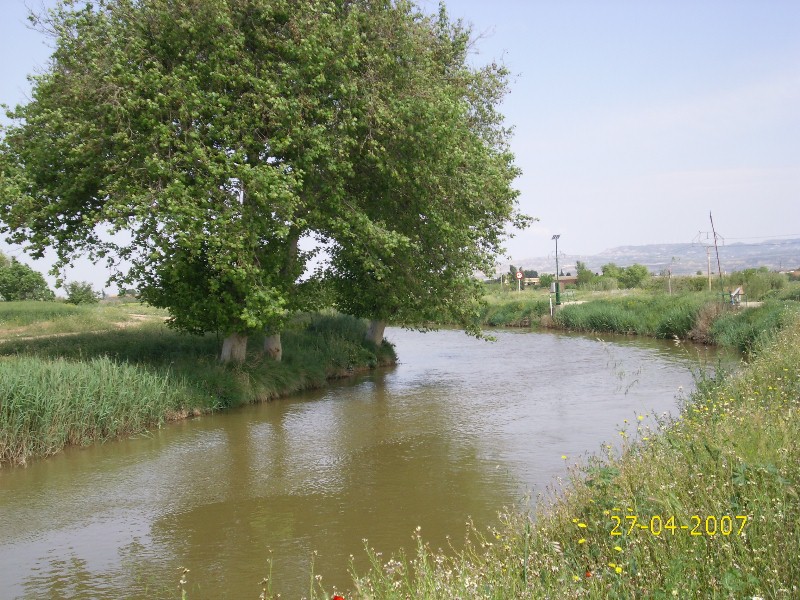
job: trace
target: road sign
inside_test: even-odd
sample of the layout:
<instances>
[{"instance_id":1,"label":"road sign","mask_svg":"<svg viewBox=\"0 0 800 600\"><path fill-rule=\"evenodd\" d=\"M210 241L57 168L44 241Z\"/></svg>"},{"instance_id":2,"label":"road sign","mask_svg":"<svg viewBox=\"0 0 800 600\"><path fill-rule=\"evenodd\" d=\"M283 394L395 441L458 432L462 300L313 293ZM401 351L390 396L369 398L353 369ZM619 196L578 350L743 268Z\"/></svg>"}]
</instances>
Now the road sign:
<instances>
[{"instance_id":1,"label":"road sign","mask_svg":"<svg viewBox=\"0 0 800 600\"><path fill-rule=\"evenodd\" d=\"M523 279L524 276L522 271L517 271L516 274L516 278L519 280Z\"/></svg>"}]
</instances>

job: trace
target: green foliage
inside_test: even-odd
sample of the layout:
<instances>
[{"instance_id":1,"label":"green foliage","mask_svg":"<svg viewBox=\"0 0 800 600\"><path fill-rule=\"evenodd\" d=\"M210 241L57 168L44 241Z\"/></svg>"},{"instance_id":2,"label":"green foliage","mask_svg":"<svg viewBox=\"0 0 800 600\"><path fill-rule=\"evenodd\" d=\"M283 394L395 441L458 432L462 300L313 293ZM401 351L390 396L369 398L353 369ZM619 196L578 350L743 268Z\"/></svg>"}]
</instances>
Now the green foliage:
<instances>
[{"instance_id":1,"label":"green foliage","mask_svg":"<svg viewBox=\"0 0 800 600\"><path fill-rule=\"evenodd\" d=\"M601 271L604 276L619 279L623 270L614 263L607 263L601 267Z\"/></svg>"},{"instance_id":2,"label":"green foliage","mask_svg":"<svg viewBox=\"0 0 800 600\"><path fill-rule=\"evenodd\" d=\"M708 279L704 276L677 276L673 275L671 279L666 275L659 277L651 277L643 287L649 291L667 292L671 288L673 293L681 294L691 292L703 292L708 290Z\"/></svg>"},{"instance_id":3,"label":"green foliage","mask_svg":"<svg viewBox=\"0 0 800 600\"><path fill-rule=\"evenodd\" d=\"M733 347L744 353L751 353L789 323L793 321L800 310L800 306L785 303L778 301L767 301L761 307L736 310L727 310L715 320L710 329L710 334L714 342L720 345Z\"/></svg>"},{"instance_id":4,"label":"green foliage","mask_svg":"<svg viewBox=\"0 0 800 600\"><path fill-rule=\"evenodd\" d=\"M67 294L66 302L70 304L93 304L99 302L99 293L95 292L92 287L88 282L69 282L64 287Z\"/></svg>"},{"instance_id":5,"label":"green foliage","mask_svg":"<svg viewBox=\"0 0 800 600\"><path fill-rule=\"evenodd\" d=\"M706 301L705 296L690 295L678 296L655 295L596 300L582 304L564 306L555 316L555 322L562 328L577 331L588 331L646 335L661 338L686 337L693 326L702 307Z\"/></svg>"},{"instance_id":6,"label":"green foliage","mask_svg":"<svg viewBox=\"0 0 800 600\"><path fill-rule=\"evenodd\" d=\"M727 289L731 290L737 287L742 287L746 295L748 300L762 300L771 292L783 290L788 285L788 280L786 275L769 271L767 268L763 267L758 269L747 269L742 271L734 272L724 277L722 285Z\"/></svg>"},{"instance_id":7,"label":"green foliage","mask_svg":"<svg viewBox=\"0 0 800 600\"><path fill-rule=\"evenodd\" d=\"M650 274L646 266L639 264L635 264L623 269L622 268L619 278L620 284L626 288L633 288L642 287L649 278Z\"/></svg>"},{"instance_id":8,"label":"green foliage","mask_svg":"<svg viewBox=\"0 0 800 600\"><path fill-rule=\"evenodd\" d=\"M602 266L601 269L604 277L616 279L622 288L634 288L644 286L650 277L648 269L643 265L639 264L635 264L628 267L620 267L613 263L609 263Z\"/></svg>"},{"instance_id":9,"label":"green foliage","mask_svg":"<svg viewBox=\"0 0 800 600\"><path fill-rule=\"evenodd\" d=\"M533 298L527 297L520 299L511 297L498 301L488 302L483 308L480 314L481 323L490 326L529 326L543 316L549 313L549 302L548 298Z\"/></svg>"},{"instance_id":10,"label":"green foliage","mask_svg":"<svg viewBox=\"0 0 800 600\"><path fill-rule=\"evenodd\" d=\"M55 298L54 293L50 290L46 281L42 275L28 266L13 258L0 264L0 299L7 301L32 300L50 301Z\"/></svg>"},{"instance_id":11,"label":"green foliage","mask_svg":"<svg viewBox=\"0 0 800 600\"><path fill-rule=\"evenodd\" d=\"M492 265L509 222L523 225L528 219L516 212L512 181L518 174L497 107L506 91L507 72L497 64L475 69L467 58L470 33L441 12L438 17L424 16L412 3L372 3L302 0L289 6L284 0L210 0L199 2L108 0L98 4L62 3L49 13L47 27L53 34L54 54L47 70L34 78L33 101L12 111L0 148L2 224L14 242L28 244L37 256L54 247L61 268L78 254L131 265L113 277L119 286L134 285L149 304L170 309L172 326L182 331L248 334L265 329L278 332L294 311L316 308L320 295L304 294L299 281L310 255L297 249L303 235L331 243L337 303L357 316L396 319L412 325L443 311L456 321L468 322L480 292L471 275ZM124 245L100 231L126 232Z\"/></svg>"},{"instance_id":12,"label":"green foliage","mask_svg":"<svg viewBox=\"0 0 800 600\"><path fill-rule=\"evenodd\" d=\"M577 285L582 288L587 287L591 284L598 279L597 275L592 271L586 267L586 264L580 261L577 261Z\"/></svg>"},{"instance_id":13,"label":"green foliage","mask_svg":"<svg viewBox=\"0 0 800 600\"><path fill-rule=\"evenodd\" d=\"M443 8L437 17L422 16L411 4L397 3L400 10L375 13L367 24L367 36L381 41L372 61L368 59L363 67L375 83L358 89L367 104L357 130L368 140L359 147L359 159L354 165L355 177L347 182L348 210L363 210L365 230L332 234L331 270L340 310L362 317L416 326L438 319L458 324L476 333L475 310L484 288L472 278L475 271L490 272L502 247L506 223L527 224L528 218L516 212L517 191L510 186L519 173L508 146L508 133L496 108L507 91L507 70L494 64L475 70L468 58L470 32L459 23L450 22ZM402 60L385 61L384 56L402 56Z\"/></svg>"},{"instance_id":14,"label":"green foliage","mask_svg":"<svg viewBox=\"0 0 800 600\"><path fill-rule=\"evenodd\" d=\"M800 284L794 283L790 283L787 287L778 294L778 300L789 300L796 301L800 302Z\"/></svg>"},{"instance_id":15,"label":"green foliage","mask_svg":"<svg viewBox=\"0 0 800 600\"><path fill-rule=\"evenodd\" d=\"M549 274L540 274L540 286L548 289L555 280L555 275Z\"/></svg>"}]
</instances>

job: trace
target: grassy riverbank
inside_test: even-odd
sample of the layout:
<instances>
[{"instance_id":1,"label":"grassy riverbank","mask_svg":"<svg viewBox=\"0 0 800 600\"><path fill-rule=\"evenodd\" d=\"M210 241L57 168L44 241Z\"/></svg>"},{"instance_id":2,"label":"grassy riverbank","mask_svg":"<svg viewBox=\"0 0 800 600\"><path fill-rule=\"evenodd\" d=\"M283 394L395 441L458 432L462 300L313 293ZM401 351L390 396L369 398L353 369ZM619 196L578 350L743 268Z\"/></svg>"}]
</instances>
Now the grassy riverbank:
<instances>
[{"instance_id":1,"label":"grassy riverbank","mask_svg":"<svg viewBox=\"0 0 800 600\"><path fill-rule=\"evenodd\" d=\"M480 323L485 326L540 327L590 333L611 333L647 336L666 339L678 338L730 347L746 353L758 344L760 339L783 327L800 308L800 304L796 299L796 288L792 287L754 307L733 307L721 301L720 295L706 292L691 292L673 295L645 292L624 292L616 295L580 293L578 302L564 304L551 318L548 294L539 292L512 293L488 295L479 316Z\"/></svg>"},{"instance_id":2,"label":"grassy riverbank","mask_svg":"<svg viewBox=\"0 0 800 600\"><path fill-rule=\"evenodd\" d=\"M167 329L159 316L122 327L109 324L119 322L105 317L99 306L100 315L90 315L93 309L56 312L53 320L68 319L71 324L46 327L47 320L31 318L29 329L17 324L8 328L0 346L0 463L23 464L32 458L54 454L69 444L85 444L142 431L185 416L265 400L324 385L327 380L395 361L394 349L385 343L379 348L363 340L366 329L364 322L345 316L306 315L283 334L284 357L280 364L259 356L260 339L251 340L249 358L242 367L225 367L215 361L220 342L212 335L202 337L183 335ZM76 317L100 331L73 333ZM71 329L58 335L31 335L30 331L55 330ZM134 314L150 314L136 306Z\"/></svg>"},{"instance_id":3,"label":"grassy riverbank","mask_svg":"<svg viewBox=\"0 0 800 600\"><path fill-rule=\"evenodd\" d=\"M551 498L539 500L534 516L513 509L501 515L500 524L486 531L469 530L465 551L443 553L428 547L419 535L416 556L388 558L372 555L373 569L356 577L348 599L458 598L755 598L786 599L800 597L800 561L796 560L800 531L800 319L796 318L771 341L762 341L749 364L739 374L702 382L675 420L653 415L638 415L618 431L625 443L623 453L593 458L572 469L572 481Z\"/></svg>"}]
</instances>

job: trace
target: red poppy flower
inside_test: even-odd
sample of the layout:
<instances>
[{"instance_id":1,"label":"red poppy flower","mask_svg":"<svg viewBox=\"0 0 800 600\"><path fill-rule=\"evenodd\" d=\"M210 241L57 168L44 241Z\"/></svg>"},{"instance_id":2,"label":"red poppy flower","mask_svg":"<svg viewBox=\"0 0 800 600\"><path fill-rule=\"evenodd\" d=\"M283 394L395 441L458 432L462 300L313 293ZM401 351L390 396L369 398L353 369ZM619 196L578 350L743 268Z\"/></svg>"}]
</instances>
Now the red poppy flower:
<instances>
[{"instance_id":1,"label":"red poppy flower","mask_svg":"<svg viewBox=\"0 0 800 600\"><path fill-rule=\"evenodd\" d=\"M587 570L585 574L585 577L590 578L588 577L592 577L592 572L588 570Z\"/></svg>"},{"instance_id":2,"label":"red poppy flower","mask_svg":"<svg viewBox=\"0 0 800 600\"><path fill-rule=\"evenodd\" d=\"M332 599L333 600L345 600L345 598L341 596L337 595L334 595Z\"/></svg>"}]
</instances>

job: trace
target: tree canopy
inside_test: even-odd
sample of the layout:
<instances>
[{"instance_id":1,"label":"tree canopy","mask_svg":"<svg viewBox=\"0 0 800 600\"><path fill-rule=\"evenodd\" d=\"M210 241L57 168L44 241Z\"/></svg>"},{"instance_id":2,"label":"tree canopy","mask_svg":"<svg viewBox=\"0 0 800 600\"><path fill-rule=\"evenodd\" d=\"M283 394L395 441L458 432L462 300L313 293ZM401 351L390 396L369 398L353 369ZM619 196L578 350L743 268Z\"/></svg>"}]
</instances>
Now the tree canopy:
<instances>
[{"instance_id":1,"label":"tree canopy","mask_svg":"<svg viewBox=\"0 0 800 600\"><path fill-rule=\"evenodd\" d=\"M37 256L54 247L60 269L82 254L131 267L115 273L117 285L137 287L143 300L170 309L172 326L191 332L216 331L243 339L253 331L278 331L291 311L313 307L315 295L300 293L308 255L299 250L298 239L311 235L331 245L331 270L341 308L358 316L418 323L441 310L464 321L479 292L471 276L480 268L489 268L509 222L525 223L516 211L511 183L517 173L496 106L506 91L506 72L495 64L480 70L467 66L468 30L449 22L443 9L437 18L424 15L410 2L323 0L102 0L91 4L65 0L38 21L54 35L55 49L49 69L33 78L32 101L9 112L13 124L5 130L1 146L3 229Z\"/></svg>"},{"instance_id":2,"label":"tree canopy","mask_svg":"<svg viewBox=\"0 0 800 600\"><path fill-rule=\"evenodd\" d=\"M366 233L350 231L334 240L331 275L338 291L338 303L346 312L379 321L393 320L411 326L437 321L457 322L475 332L475 308L483 293L474 273L491 271L504 238L504 227L511 222L524 227L528 218L516 212L516 192L511 185L518 173L507 145L509 133L495 108L506 92L507 72L495 63L477 71L467 64L470 33L462 24L451 22L442 6L437 18L423 17L409 4L397 4L401 10L384 14L370 23L372 37L379 41L380 56L396 56L403 60L367 62L366 71L377 84L367 89L367 111L359 123L366 140L354 162L354 177L348 181L347 196L370 219Z\"/></svg>"}]
</instances>

